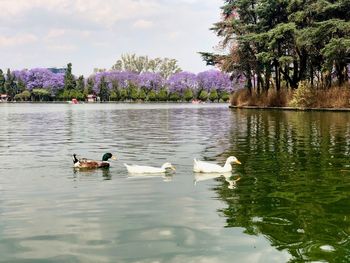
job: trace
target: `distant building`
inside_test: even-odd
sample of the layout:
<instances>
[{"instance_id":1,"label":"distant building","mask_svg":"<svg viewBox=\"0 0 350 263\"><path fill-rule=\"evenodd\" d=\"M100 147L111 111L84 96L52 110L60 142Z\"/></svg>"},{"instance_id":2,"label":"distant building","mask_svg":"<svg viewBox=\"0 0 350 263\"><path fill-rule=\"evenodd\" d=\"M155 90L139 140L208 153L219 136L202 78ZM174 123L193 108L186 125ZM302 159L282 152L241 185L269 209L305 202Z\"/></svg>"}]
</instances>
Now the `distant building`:
<instances>
[{"instance_id":1,"label":"distant building","mask_svg":"<svg viewBox=\"0 0 350 263\"><path fill-rule=\"evenodd\" d=\"M58 73L63 73L64 74L65 73L67 69L65 68L46 68L53 73L57 74Z\"/></svg>"},{"instance_id":2,"label":"distant building","mask_svg":"<svg viewBox=\"0 0 350 263\"><path fill-rule=\"evenodd\" d=\"M97 99L96 95L92 94L89 94L87 97L87 101L90 102L96 102L97 100Z\"/></svg>"}]
</instances>

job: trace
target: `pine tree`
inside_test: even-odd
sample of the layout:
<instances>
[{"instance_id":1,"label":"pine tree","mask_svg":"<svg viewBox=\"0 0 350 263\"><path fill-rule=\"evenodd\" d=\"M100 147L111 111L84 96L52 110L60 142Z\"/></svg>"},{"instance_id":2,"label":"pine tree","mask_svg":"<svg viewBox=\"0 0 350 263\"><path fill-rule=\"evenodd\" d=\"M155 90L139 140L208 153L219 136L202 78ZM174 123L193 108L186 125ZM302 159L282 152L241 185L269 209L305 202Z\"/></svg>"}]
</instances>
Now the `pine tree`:
<instances>
[{"instance_id":1,"label":"pine tree","mask_svg":"<svg viewBox=\"0 0 350 263\"><path fill-rule=\"evenodd\" d=\"M64 89L67 90L72 90L76 87L76 83L74 75L72 73L72 64L70 63L68 63L64 78Z\"/></svg>"},{"instance_id":2,"label":"pine tree","mask_svg":"<svg viewBox=\"0 0 350 263\"><path fill-rule=\"evenodd\" d=\"M4 94L6 93L5 86L5 78L2 70L0 68L0 94Z\"/></svg>"},{"instance_id":3,"label":"pine tree","mask_svg":"<svg viewBox=\"0 0 350 263\"><path fill-rule=\"evenodd\" d=\"M6 76L6 80L4 84L4 88L6 92L9 97L10 100L12 100L17 93L17 86L15 82L14 81L14 77L11 73L10 69L8 69L7 72Z\"/></svg>"}]
</instances>

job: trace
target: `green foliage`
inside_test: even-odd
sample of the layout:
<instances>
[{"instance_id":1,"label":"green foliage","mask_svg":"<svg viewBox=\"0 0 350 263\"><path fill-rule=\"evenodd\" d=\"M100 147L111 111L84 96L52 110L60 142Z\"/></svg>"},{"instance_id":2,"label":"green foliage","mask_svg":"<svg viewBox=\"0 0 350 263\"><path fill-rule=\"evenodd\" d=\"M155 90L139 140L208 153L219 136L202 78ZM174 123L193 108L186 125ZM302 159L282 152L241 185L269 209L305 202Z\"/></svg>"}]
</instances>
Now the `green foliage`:
<instances>
[{"instance_id":1,"label":"green foliage","mask_svg":"<svg viewBox=\"0 0 350 263\"><path fill-rule=\"evenodd\" d=\"M139 99L144 101L145 99L146 101L147 95L144 89L140 89L138 96L138 100Z\"/></svg>"},{"instance_id":2,"label":"green foliage","mask_svg":"<svg viewBox=\"0 0 350 263\"><path fill-rule=\"evenodd\" d=\"M94 83L92 78L88 78L87 81L86 85L84 89L84 95L86 96L93 93L93 89Z\"/></svg>"},{"instance_id":3,"label":"green foliage","mask_svg":"<svg viewBox=\"0 0 350 263\"><path fill-rule=\"evenodd\" d=\"M207 100L209 96L208 92L204 90L202 90L199 95L198 98L199 100L203 101L207 101Z\"/></svg>"},{"instance_id":4,"label":"green foliage","mask_svg":"<svg viewBox=\"0 0 350 263\"><path fill-rule=\"evenodd\" d=\"M20 79L19 79L17 83L17 91L20 92L24 92L26 90L26 86L24 82Z\"/></svg>"},{"instance_id":5,"label":"green foliage","mask_svg":"<svg viewBox=\"0 0 350 263\"><path fill-rule=\"evenodd\" d=\"M49 90L40 88L37 88L32 90L32 94L34 101L49 101L51 97L51 94Z\"/></svg>"},{"instance_id":6,"label":"green foliage","mask_svg":"<svg viewBox=\"0 0 350 263\"><path fill-rule=\"evenodd\" d=\"M126 100L128 97L128 93L127 89L123 89L123 88L119 90L119 100L122 101Z\"/></svg>"},{"instance_id":7,"label":"green foliage","mask_svg":"<svg viewBox=\"0 0 350 263\"><path fill-rule=\"evenodd\" d=\"M11 72L9 68L7 71L6 78L6 80L4 84L4 89L9 97L11 101L17 93L17 86L14 80L14 77Z\"/></svg>"},{"instance_id":8,"label":"green foliage","mask_svg":"<svg viewBox=\"0 0 350 263\"><path fill-rule=\"evenodd\" d=\"M74 90L64 90L62 93L58 94L58 98L62 100L71 101L69 100L76 99L81 101L85 100L86 97L84 93L83 92L76 89L72 89Z\"/></svg>"},{"instance_id":9,"label":"green foliage","mask_svg":"<svg viewBox=\"0 0 350 263\"><path fill-rule=\"evenodd\" d=\"M222 92L220 95L220 99L225 102L227 102L230 98L230 94L227 92Z\"/></svg>"},{"instance_id":10,"label":"green foliage","mask_svg":"<svg viewBox=\"0 0 350 263\"><path fill-rule=\"evenodd\" d=\"M184 92L183 99L188 102L189 101L193 99L193 93L191 89L186 89Z\"/></svg>"},{"instance_id":11,"label":"green foliage","mask_svg":"<svg viewBox=\"0 0 350 263\"><path fill-rule=\"evenodd\" d=\"M209 95L209 99L212 103L213 102L219 99L218 92L215 90L211 90Z\"/></svg>"},{"instance_id":12,"label":"green foliage","mask_svg":"<svg viewBox=\"0 0 350 263\"><path fill-rule=\"evenodd\" d=\"M301 81L308 81L312 87L327 87L331 77L324 77L324 71L334 72L339 85L343 85L349 77L346 72L350 62L349 58L350 34L350 2L346 0L336 1L322 0L304 1L294 0L288 1L284 0L280 1L262 0L253 1L247 0L225 0L222 7L223 13L221 20L213 25L212 29L221 39L220 45L223 50L228 50L228 54L218 54L207 52L201 52L202 58L210 65L219 65L223 70L231 73L233 77L244 75L246 79L246 86L251 95L254 87L256 93L267 92L273 85L278 93L284 86L296 89Z\"/></svg>"},{"instance_id":13,"label":"green foliage","mask_svg":"<svg viewBox=\"0 0 350 263\"><path fill-rule=\"evenodd\" d=\"M71 90L75 88L76 86L76 82L73 74L72 73L72 64L70 63L67 64L67 69L65 73L64 80L64 89L67 90Z\"/></svg>"},{"instance_id":14,"label":"green foliage","mask_svg":"<svg viewBox=\"0 0 350 263\"><path fill-rule=\"evenodd\" d=\"M161 101L167 101L168 99L168 94L167 89L163 88L161 88L158 93L157 96L158 100Z\"/></svg>"},{"instance_id":15,"label":"green foliage","mask_svg":"<svg viewBox=\"0 0 350 263\"><path fill-rule=\"evenodd\" d=\"M128 89L128 99L130 99L134 101L138 100L139 98L139 91L137 86L133 84L130 83Z\"/></svg>"},{"instance_id":16,"label":"green foliage","mask_svg":"<svg viewBox=\"0 0 350 263\"><path fill-rule=\"evenodd\" d=\"M303 108L312 106L312 105L315 101L315 92L312 88L310 84L306 82L300 82L299 85L298 89L294 92L292 99L289 104L289 106L294 107L299 107Z\"/></svg>"},{"instance_id":17,"label":"green foliage","mask_svg":"<svg viewBox=\"0 0 350 263\"><path fill-rule=\"evenodd\" d=\"M341 85L348 79L347 72L347 62L350 58L350 38L338 38L336 39L331 39L329 43L321 50L321 54L324 56L325 62L323 68L325 70L332 71L333 66L335 66L337 76L338 80L338 84Z\"/></svg>"},{"instance_id":18,"label":"green foliage","mask_svg":"<svg viewBox=\"0 0 350 263\"><path fill-rule=\"evenodd\" d=\"M105 80L105 79L104 75L101 79L99 86L99 91L98 95L99 95L101 101L108 101L109 99L109 93L108 84Z\"/></svg>"},{"instance_id":19,"label":"green foliage","mask_svg":"<svg viewBox=\"0 0 350 263\"><path fill-rule=\"evenodd\" d=\"M5 86L5 78L2 70L0 68L0 94L4 94L6 93Z\"/></svg>"},{"instance_id":20,"label":"green foliage","mask_svg":"<svg viewBox=\"0 0 350 263\"><path fill-rule=\"evenodd\" d=\"M76 84L76 89L82 93L83 93L85 89L85 85L84 76L82 75L77 79Z\"/></svg>"},{"instance_id":21,"label":"green foliage","mask_svg":"<svg viewBox=\"0 0 350 263\"><path fill-rule=\"evenodd\" d=\"M30 100L31 96L31 93L27 90L24 91L20 93L15 95L14 99L17 101L19 100L20 101L26 101Z\"/></svg>"},{"instance_id":22,"label":"green foliage","mask_svg":"<svg viewBox=\"0 0 350 263\"><path fill-rule=\"evenodd\" d=\"M114 90L112 91L111 91L109 99L112 101L118 101L119 99L119 94Z\"/></svg>"},{"instance_id":23,"label":"green foliage","mask_svg":"<svg viewBox=\"0 0 350 263\"><path fill-rule=\"evenodd\" d=\"M157 99L157 94L154 90L150 90L152 91L149 91L148 96L148 100L153 102L154 101L158 100Z\"/></svg>"},{"instance_id":24,"label":"green foliage","mask_svg":"<svg viewBox=\"0 0 350 263\"><path fill-rule=\"evenodd\" d=\"M179 101L181 99L181 95L180 97L179 93L175 92L171 93L170 92L169 99L171 101Z\"/></svg>"},{"instance_id":25,"label":"green foliage","mask_svg":"<svg viewBox=\"0 0 350 263\"><path fill-rule=\"evenodd\" d=\"M75 89L73 90L71 90L70 93L70 99L74 99L74 98L81 101L85 100L85 96L83 92L79 90Z\"/></svg>"}]
</instances>

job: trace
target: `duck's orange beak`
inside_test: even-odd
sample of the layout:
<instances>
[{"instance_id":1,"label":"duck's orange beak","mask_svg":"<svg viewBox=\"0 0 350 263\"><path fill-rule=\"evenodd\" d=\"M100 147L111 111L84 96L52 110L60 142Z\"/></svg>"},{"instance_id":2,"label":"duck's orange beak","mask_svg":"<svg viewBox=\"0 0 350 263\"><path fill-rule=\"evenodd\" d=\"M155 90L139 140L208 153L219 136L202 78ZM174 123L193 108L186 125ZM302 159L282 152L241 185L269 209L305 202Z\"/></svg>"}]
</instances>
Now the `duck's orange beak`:
<instances>
[{"instance_id":1,"label":"duck's orange beak","mask_svg":"<svg viewBox=\"0 0 350 263\"><path fill-rule=\"evenodd\" d=\"M113 156L110 158L113 160L117 160L117 157Z\"/></svg>"},{"instance_id":2,"label":"duck's orange beak","mask_svg":"<svg viewBox=\"0 0 350 263\"><path fill-rule=\"evenodd\" d=\"M240 164L242 163L238 160L236 160L235 162L236 164Z\"/></svg>"}]
</instances>

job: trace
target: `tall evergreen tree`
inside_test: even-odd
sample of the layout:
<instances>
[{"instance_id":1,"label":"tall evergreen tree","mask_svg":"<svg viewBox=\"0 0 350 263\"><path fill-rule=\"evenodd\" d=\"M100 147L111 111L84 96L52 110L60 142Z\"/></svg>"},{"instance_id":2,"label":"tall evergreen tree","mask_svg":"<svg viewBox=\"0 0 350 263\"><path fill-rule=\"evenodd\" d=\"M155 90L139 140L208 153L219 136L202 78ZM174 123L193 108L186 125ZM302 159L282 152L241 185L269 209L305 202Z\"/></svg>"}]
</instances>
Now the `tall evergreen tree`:
<instances>
[{"instance_id":1,"label":"tall evergreen tree","mask_svg":"<svg viewBox=\"0 0 350 263\"><path fill-rule=\"evenodd\" d=\"M109 99L109 97L110 93L109 95L108 83L106 81L104 75L101 79L99 86L99 94L98 94L100 98L101 101L108 101Z\"/></svg>"},{"instance_id":2,"label":"tall evergreen tree","mask_svg":"<svg viewBox=\"0 0 350 263\"><path fill-rule=\"evenodd\" d=\"M14 80L14 77L10 70L10 69L7 70L6 79L4 84L4 88L6 92L9 97L10 100L12 100L17 93L17 86Z\"/></svg>"},{"instance_id":3,"label":"tall evergreen tree","mask_svg":"<svg viewBox=\"0 0 350 263\"><path fill-rule=\"evenodd\" d=\"M2 70L0 68L0 94L2 94L6 93L5 86L5 78Z\"/></svg>"},{"instance_id":4,"label":"tall evergreen tree","mask_svg":"<svg viewBox=\"0 0 350 263\"><path fill-rule=\"evenodd\" d=\"M350 63L350 52L349 48L350 36L350 18L349 14L350 4L349 0L340 0L336 1L322 0L225 0L222 9L223 15L221 21L215 23L212 29L222 39L221 44L223 50L228 50L228 54L216 54L208 52L201 52L202 57L208 64L220 66L223 70L231 73L233 77L243 73L246 78L246 85L249 90L255 88L258 93L261 89L267 91L270 87L271 82L278 92L282 86L296 88L301 80L308 80L312 85L323 86L329 86L332 81L331 73L334 72L337 79L337 83L341 85L349 79L347 68Z\"/></svg>"},{"instance_id":5,"label":"tall evergreen tree","mask_svg":"<svg viewBox=\"0 0 350 263\"><path fill-rule=\"evenodd\" d=\"M74 75L72 73L72 64L70 63L68 63L64 78L64 89L67 90L71 90L75 89L76 85L76 81Z\"/></svg>"},{"instance_id":6,"label":"tall evergreen tree","mask_svg":"<svg viewBox=\"0 0 350 263\"><path fill-rule=\"evenodd\" d=\"M84 76L83 75L79 76L79 77L76 82L76 88L79 92L83 93L85 88Z\"/></svg>"},{"instance_id":7,"label":"tall evergreen tree","mask_svg":"<svg viewBox=\"0 0 350 263\"><path fill-rule=\"evenodd\" d=\"M91 94L93 93L93 89L94 83L92 78L88 78L84 89L84 94L86 95Z\"/></svg>"}]
</instances>

